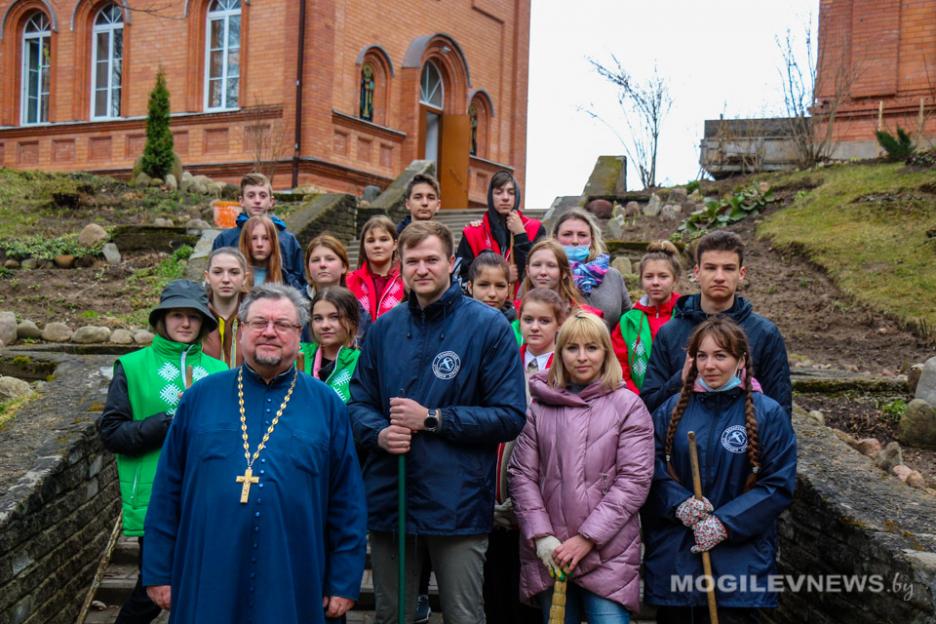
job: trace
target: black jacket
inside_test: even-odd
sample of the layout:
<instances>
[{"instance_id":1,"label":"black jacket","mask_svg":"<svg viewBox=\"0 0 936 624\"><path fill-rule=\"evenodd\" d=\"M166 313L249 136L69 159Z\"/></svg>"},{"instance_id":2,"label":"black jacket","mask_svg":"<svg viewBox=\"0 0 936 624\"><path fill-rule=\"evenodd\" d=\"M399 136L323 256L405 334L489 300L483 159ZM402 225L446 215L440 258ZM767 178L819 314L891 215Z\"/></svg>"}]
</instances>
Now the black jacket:
<instances>
[{"instance_id":1,"label":"black jacket","mask_svg":"<svg viewBox=\"0 0 936 624\"><path fill-rule=\"evenodd\" d=\"M137 456L161 448L172 419L171 415L161 412L141 420L133 420L126 374L118 361L114 368L114 375L109 387L105 406L98 423L98 430L104 447L111 452L131 456Z\"/></svg>"}]
</instances>

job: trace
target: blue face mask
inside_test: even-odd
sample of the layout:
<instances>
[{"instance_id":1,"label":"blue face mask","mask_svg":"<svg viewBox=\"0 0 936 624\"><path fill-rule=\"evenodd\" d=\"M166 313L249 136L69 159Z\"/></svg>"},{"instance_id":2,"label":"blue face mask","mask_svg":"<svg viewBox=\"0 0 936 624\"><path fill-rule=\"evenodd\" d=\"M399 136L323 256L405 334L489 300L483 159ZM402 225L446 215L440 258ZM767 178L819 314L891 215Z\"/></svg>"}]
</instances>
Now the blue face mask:
<instances>
[{"instance_id":1,"label":"blue face mask","mask_svg":"<svg viewBox=\"0 0 936 624\"><path fill-rule=\"evenodd\" d=\"M570 262L580 263L584 262L588 259L590 251L588 246L574 246L568 245L563 248Z\"/></svg>"},{"instance_id":2,"label":"blue face mask","mask_svg":"<svg viewBox=\"0 0 936 624\"><path fill-rule=\"evenodd\" d=\"M713 388L707 384L701 376L696 379L706 392L725 392L741 386L741 379L736 373L724 384L718 388Z\"/></svg>"}]
</instances>

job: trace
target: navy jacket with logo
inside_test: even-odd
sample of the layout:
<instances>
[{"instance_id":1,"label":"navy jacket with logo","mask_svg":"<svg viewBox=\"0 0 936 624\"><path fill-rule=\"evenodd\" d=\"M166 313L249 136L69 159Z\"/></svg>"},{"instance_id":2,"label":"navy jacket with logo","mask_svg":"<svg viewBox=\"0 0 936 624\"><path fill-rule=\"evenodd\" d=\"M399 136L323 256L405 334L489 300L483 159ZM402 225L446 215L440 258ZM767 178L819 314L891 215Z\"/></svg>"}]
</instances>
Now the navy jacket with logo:
<instances>
[{"instance_id":1,"label":"navy jacket with logo","mask_svg":"<svg viewBox=\"0 0 936 624\"><path fill-rule=\"evenodd\" d=\"M682 296L675 305L672 318L662 326L653 342L651 355L640 395L648 409L652 412L681 388L681 373L686 357L686 350L691 333L709 316L701 309L701 294ZM792 415L792 388L787 353L783 337L777 327L769 320L753 311L751 303L742 297L736 296L733 306L723 314L738 324L744 330L750 345L754 375L763 388L763 392L781 405L788 415Z\"/></svg>"},{"instance_id":2,"label":"navy jacket with logo","mask_svg":"<svg viewBox=\"0 0 936 624\"><path fill-rule=\"evenodd\" d=\"M753 395L757 419L758 446L761 468L754 488L743 490L751 469L746 453L748 441L745 425L743 389L737 388L725 392L694 393L677 427L672 454L672 464L679 481L673 480L665 468L664 442L671 415L679 396L673 396L653 413L656 453L654 478L647 502L641 511L645 550L644 594L648 604L675 606L705 606L706 594L699 591L672 591L671 577L698 576L703 574L701 557L690 550L694 543L693 531L682 524L675 516L675 509L692 494L692 477L687 432L696 432L703 495L713 504L714 514L727 528L728 538L710 551L714 577L724 577L722 588L735 591L716 591L717 604L726 607L773 607L777 605L777 593L750 590L767 588L767 575L776 574L777 518L791 503L796 483L796 440L789 417L778 403L758 392Z\"/></svg>"},{"instance_id":3,"label":"navy jacket with logo","mask_svg":"<svg viewBox=\"0 0 936 624\"><path fill-rule=\"evenodd\" d=\"M428 409L441 408L441 429L437 432L415 432L410 452L406 455L407 533L430 535L474 535L488 533L492 527L497 444L517 438L525 423L526 402L524 376L514 334L501 312L462 295L458 285L454 283L438 301L421 310L414 296L380 317L371 327L351 383L349 410L356 442L368 452L363 470L368 503L370 531L396 531L398 456L387 453L377 443L379 432L389 425L389 405L391 397L409 397Z\"/></svg>"}]
</instances>

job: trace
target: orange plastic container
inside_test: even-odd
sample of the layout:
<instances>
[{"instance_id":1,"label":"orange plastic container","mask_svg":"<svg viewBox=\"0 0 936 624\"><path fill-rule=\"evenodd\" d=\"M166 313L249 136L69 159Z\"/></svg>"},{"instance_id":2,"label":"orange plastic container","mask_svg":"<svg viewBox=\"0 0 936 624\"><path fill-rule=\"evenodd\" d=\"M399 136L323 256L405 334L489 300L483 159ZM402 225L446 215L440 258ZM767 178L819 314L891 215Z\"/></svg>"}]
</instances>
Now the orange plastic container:
<instances>
[{"instance_id":1,"label":"orange plastic container","mask_svg":"<svg viewBox=\"0 0 936 624\"><path fill-rule=\"evenodd\" d=\"M235 227L237 217L241 211L240 203L236 201L224 200L213 200L211 206L215 225L220 228L230 228Z\"/></svg>"}]
</instances>

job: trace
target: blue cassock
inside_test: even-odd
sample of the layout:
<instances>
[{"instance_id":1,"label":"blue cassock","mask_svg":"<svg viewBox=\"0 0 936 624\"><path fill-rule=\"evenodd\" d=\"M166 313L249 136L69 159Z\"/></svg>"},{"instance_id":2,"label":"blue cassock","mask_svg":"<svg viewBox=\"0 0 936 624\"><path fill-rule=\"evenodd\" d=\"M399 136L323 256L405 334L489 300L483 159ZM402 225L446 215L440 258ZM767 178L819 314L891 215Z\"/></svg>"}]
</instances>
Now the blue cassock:
<instances>
[{"instance_id":1,"label":"blue cassock","mask_svg":"<svg viewBox=\"0 0 936 624\"><path fill-rule=\"evenodd\" d=\"M290 402L252 470L260 482L251 487L247 504L240 503L242 486L234 480L246 470L237 395L236 369L206 377L184 393L163 447L144 528L145 543L142 575L145 586L172 585L172 623L324 623L323 595L358 599L366 552L366 508L363 487L346 409L333 389L301 372ZM243 385L251 456L286 395L295 369L289 369L268 385L244 365Z\"/></svg>"}]
</instances>

